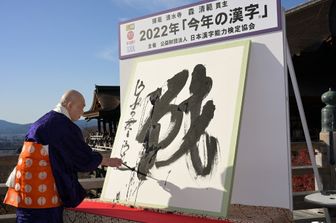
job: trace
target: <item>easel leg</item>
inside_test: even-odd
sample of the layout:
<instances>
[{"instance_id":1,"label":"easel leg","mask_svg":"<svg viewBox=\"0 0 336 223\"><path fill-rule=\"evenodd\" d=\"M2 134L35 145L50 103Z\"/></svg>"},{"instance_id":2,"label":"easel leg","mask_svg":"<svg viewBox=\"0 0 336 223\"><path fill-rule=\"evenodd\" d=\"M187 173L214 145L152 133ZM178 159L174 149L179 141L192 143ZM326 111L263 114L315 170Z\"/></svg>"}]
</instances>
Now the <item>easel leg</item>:
<instances>
[{"instance_id":1,"label":"easel leg","mask_svg":"<svg viewBox=\"0 0 336 223\"><path fill-rule=\"evenodd\" d=\"M289 48L287 38L285 42L286 46L286 57L289 73L291 80L294 93L296 100L303 129L310 159L311 161L314 174L317 186L317 191L322 191L323 187L317 167L313 149L311 139L309 133L308 127L304 111L300 94L297 82L293 64ZM327 222L327 223L331 223L331 220L329 212L327 208L324 209L324 210Z\"/></svg>"}]
</instances>

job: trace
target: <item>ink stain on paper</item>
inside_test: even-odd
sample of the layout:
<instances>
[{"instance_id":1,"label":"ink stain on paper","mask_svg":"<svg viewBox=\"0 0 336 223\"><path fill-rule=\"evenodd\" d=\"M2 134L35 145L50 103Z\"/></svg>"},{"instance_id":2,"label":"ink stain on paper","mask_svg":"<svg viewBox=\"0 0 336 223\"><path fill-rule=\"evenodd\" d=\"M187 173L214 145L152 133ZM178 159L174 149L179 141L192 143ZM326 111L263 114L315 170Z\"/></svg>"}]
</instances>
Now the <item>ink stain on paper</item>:
<instances>
[{"instance_id":1,"label":"ink stain on paper","mask_svg":"<svg viewBox=\"0 0 336 223\"><path fill-rule=\"evenodd\" d=\"M191 162L196 175L201 176L206 176L210 174L215 164L215 160L218 153L218 141L216 137L210 135L206 130L214 116L216 108L213 100L209 100L202 106L204 100L212 89L212 79L206 75L206 69L204 65L199 64L195 66L191 76L191 80L189 88L190 97L178 104L171 103L185 87L189 74L188 70L183 70L175 75L167 81L167 90L163 93L162 87L158 88L147 95L147 104L144 106L150 106L149 114L142 114L142 117L146 117L140 127L135 139L143 145L144 151L138 164L138 170L143 173L148 174L150 169L154 166L158 168L168 166L173 163L185 154L190 155ZM189 128L184 130L185 134L179 148L165 160L157 161L156 158L158 151L166 149L174 140L180 131L184 117L190 117L190 124ZM166 114L170 114L170 121L169 126L166 130L161 129L160 121ZM201 149L205 152L200 153L200 144L199 142L201 138L205 138L205 143ZM138 180L146 180L146 176L137 173ZM164 136L159 142L160 133ZM166 134L162 134L162 130Z\"/></svg>"}]
</instances>

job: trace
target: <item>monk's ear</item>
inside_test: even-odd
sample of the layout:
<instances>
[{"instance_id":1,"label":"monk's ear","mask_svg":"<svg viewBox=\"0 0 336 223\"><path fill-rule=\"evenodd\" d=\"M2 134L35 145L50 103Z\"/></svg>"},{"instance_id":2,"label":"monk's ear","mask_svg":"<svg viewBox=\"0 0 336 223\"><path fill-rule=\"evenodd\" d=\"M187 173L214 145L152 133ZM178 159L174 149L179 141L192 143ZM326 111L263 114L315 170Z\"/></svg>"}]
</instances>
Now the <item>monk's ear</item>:
<instances>
[{"instance_id":1,"label":"monk's ear","mask_svg":"<svg viewBox=\"0 0 336 223\"><path fill-rule=\"evenodd\" d=\"M71 109L73 105L73 102L72 101L68 101L66 104L66 106L65 106L67 110Z\"/></svg>"}]
</instances>

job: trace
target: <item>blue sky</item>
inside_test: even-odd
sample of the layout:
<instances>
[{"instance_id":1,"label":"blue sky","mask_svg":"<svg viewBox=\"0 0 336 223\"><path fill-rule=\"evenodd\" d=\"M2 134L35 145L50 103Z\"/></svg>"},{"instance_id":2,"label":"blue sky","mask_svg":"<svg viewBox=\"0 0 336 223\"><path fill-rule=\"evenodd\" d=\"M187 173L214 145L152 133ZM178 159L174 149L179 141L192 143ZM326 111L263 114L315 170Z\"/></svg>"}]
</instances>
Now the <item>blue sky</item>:
<instances>
[{"instance_id":1,"label":"blue sky","mask_svg":"<svg viewBox=\"0 0 336 223\"><path fill-rule=\"evenodd\" d=\"M119 22L168 9L200 1L201 0L0 0L0 104L0 119L23 124L32 122L55 106L64 91L71 89L76 89L83 93L87 104L86 109L90 109L95 85L119 85L118 32L118 26ZM287 9L306 1L302 0L282 0L283 7Z\"/></svg>"}]
</instances>

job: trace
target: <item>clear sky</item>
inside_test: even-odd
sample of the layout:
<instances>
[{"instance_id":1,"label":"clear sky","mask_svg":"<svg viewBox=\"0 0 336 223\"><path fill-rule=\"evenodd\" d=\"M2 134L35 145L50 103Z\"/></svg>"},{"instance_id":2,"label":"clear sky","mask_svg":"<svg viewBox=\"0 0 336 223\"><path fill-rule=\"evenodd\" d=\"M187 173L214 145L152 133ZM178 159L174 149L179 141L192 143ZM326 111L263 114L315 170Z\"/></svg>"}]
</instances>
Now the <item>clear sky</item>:
<instances>
[{"instance_id":1,"label":"clear sky","mask_svg":"<svg viewBox=\"0 0 336 223\"><path fill-rule=\"evenodd\" d=\"M22 124L32 122L55 106L64 91L71 89L76 89L83 93L86 100L86 111L91 106L95 85L119 85L118 32L118 26L119 22L158 12L164 10L200 1L201 0L0 0L0 119ZM282 0L282 5L286 10L306 1L304 0Z\"/></svg>"}]
</instances>

